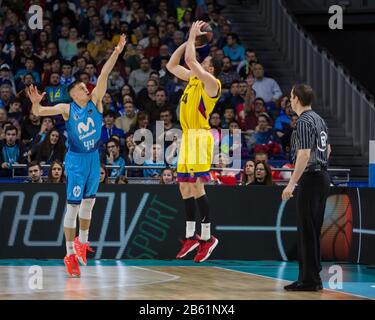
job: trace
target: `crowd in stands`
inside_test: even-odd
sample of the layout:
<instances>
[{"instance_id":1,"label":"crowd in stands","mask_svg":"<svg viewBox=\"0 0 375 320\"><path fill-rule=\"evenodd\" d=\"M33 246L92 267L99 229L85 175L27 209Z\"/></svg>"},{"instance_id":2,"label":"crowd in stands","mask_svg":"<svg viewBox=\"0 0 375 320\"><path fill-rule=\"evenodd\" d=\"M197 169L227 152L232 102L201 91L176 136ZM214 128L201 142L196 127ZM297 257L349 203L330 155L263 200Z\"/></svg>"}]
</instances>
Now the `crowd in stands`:
<instances>
[{"instance_id":1,"label":"crowd in stands","mask_svg":"<svg viewBox=\"0 0 375 320\"><path fill-rule=\"evenodd\" d=\"M161 184L175 183L175 171L167 165L175 166L178 153L178 143L172 129L179 129L179 101L186 84L168 72L166 65L175 49L185 41L192 22L198 19L207 21L213 30L214 38L211 43L196 50L201 61L208 55L222 62L222 70L219 76L222 86L222 94L210 118L210 122L216 145L229 156L221 155L216 160L215 168L224 170L212 170L212 181L217 184L270 185L280 178L280 174L272 171L272 161L290 166L290 138L298 118L292 111L288 96L283 94L276 80L269 76L262 63L262 57L251 49L243 46L237 34L232 31L232 23L221 14L223 7L214 0L128 0L89 1L85 0L26 0L22 2L3 1L0 16L0 173L1 179L28 175L31 182L64 182L64 158L67 148L65 126L62 116L40 117L33 115L27 89L30 84L36 84L41 92L46 91L45 101L41 104L50 106L71 101L67 91L67 86L78 78L92 91L102 68L123 32L127 35L128 42L108 80L108 90L103 99L104 118L101 136L101 183L113 182L125 185L132 178L158 178ZM138 131L149 129L153 136L152 157L143 164L152 168L127 169L127 166L136 166L135 151L140 142L134 138ZM43 30L28 28L28 7L34 4L43 7ZM237 150L241 155L243 174L231 170L231 157ZM157 142L156 121L162 121L164 126L164 147ZM240 143L235 143L233 136L239 129L241 133ZM27 169L13 168L18 164L27 164ZM48 170L41 168L45 164L51 165ZM223 129L228 129L227 135L220 134Z\"/></svg>"}]
</instances>

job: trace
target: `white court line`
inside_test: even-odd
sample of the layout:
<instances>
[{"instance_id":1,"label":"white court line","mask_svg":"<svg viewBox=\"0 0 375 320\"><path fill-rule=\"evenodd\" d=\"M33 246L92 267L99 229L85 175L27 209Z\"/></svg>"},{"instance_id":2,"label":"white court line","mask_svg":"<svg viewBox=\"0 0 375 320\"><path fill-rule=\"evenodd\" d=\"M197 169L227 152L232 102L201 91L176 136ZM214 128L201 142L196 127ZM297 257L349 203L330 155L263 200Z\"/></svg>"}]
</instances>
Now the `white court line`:
<instances>
[{"instance_id":1,"label":"white court line","mask_svg":"<svg viewBox=\"0 0 375 320\"><path fill-rule=\"evenodd\" d=\"M277 280L285 282L291 282L288 280L286 280L275 277L271 277L257 274L253 273L235 270L229 269L227 269L223 267L213 267L215 268L230 271L248 275L251 275L259 277L273 280ZM340 293L348 295L366 299L369 300L375 300L374 298L363 296L342 291L335 290L326 288L323 289L331 292Z\"/></svg>"},{"instance_id":2,"label":"white court line","mask_svg":"<svg viewBox=\"0 0 375 320\"><path fill-rule=\"evenodd\" d=\"M180 278L180 276L175 275L168 273L164 272L151 269L149 269L141 267L135 266L131 266L132 268L144 270L153 272L169 276L170 276L174 279L168 280L169 281L167 282L176 280Z\"/></svg>"}]
</instances>

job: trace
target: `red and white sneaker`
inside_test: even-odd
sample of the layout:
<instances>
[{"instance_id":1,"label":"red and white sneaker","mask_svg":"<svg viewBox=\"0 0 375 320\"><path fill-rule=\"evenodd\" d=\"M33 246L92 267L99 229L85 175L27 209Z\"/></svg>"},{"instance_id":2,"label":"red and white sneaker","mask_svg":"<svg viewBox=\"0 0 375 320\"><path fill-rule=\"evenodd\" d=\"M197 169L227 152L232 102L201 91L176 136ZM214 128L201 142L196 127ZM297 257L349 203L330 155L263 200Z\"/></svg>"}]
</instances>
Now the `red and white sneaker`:
<instances>
[{"instance_id":1,"label":"red and white sneaker","mask_svg":"<svg viewBox=\"0 0 375 320\"><path fill-rule=\"evenodd\" d=\"M78 261L83 265L86 266L87 264L87 251L92 252L93 254L94 250L90 247L89 242L88 242L84 244L79 241L79 237L76 237L74 241L74 249L76 253Z\"/></svg>"},{"instance_id":2,"label":"red and white sneaker","mask_svg":"<svg viewBox=\"0 0 375 320\"><path fill-rule=\"evenodd\" d=\"M64 263L66 267L68 274L72 277L80 277L81 273L80 274L80 269L76 254L72 254L68 256L65 256L64 259Z\"/></svg>"},{"instance_id":3,"label":"red and white sneaker","mask_svg":"<svg viewBox=\"0 0 375 320\"><path fill-rule=\"evenodd\" d=\"M211 236L211 239L207 241L200 240L199 243L199 247L198 252L195 257L194 260L195 262L199 263L204 261L207 260L219 242L218 239L213 236Z\"/></svg>"},{"instance_id":4,"label":"red and white sneaker","mask_svg":"<svg viewBox=\"0 0 375 320\"><path fill-rule=\"evenodd\" d=\"M177 259L181 259L187 255L187 254L196 249L199 245L200 238L197 234L193 237L188 239L181 240L182 246L181 250L178 253L176 257Z\"/></svg>"}]
</instances>

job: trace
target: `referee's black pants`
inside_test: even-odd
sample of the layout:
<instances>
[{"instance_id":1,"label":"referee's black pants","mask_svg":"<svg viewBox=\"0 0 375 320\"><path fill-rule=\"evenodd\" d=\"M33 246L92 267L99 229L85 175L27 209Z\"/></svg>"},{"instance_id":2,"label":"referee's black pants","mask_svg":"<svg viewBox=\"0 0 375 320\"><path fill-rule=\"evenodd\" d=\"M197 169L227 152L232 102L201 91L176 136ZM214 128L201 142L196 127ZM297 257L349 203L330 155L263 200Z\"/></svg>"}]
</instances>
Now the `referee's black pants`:
<instances>
[{"instance_id":1,"label":"referee's black pants","mask_svg":"<svg viewBox=\"0 0 375 320\"><path fill-rule=\"evenodd\" d=\"M320 237L324 216L326 201L329 194L330 186L330 178L327 171L318 171L316 172L307 172L303 174L299 182L297 198L297 212L298 242L299 264L299 281L308 284L318 284L322 282L319 274L322 269L321 264Z\"/></svg>"}]
</instances>

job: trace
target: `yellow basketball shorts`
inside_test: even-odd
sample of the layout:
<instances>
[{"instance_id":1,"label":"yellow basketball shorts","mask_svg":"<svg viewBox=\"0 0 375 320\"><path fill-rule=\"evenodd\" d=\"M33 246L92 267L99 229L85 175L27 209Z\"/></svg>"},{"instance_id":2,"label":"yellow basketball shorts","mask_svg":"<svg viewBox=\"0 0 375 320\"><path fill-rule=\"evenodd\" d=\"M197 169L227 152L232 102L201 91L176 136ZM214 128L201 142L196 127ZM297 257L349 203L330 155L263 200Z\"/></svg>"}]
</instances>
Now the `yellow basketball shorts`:
<instances>
[{"instance_id":1,"label":"yellow basketball shorts","mask_svg":"<svg viewBox=\"0 0 375 320\"><path fill-rule=\"evenodd\" d=\"M213 158L214 144L214 139L210 131L205 129L191 129L183 132L179 153L177 168L177 181L182 182L196 182L198 178L201 182L206 182L210 181L210 170Z\"/></svg>"}]
</instances>

